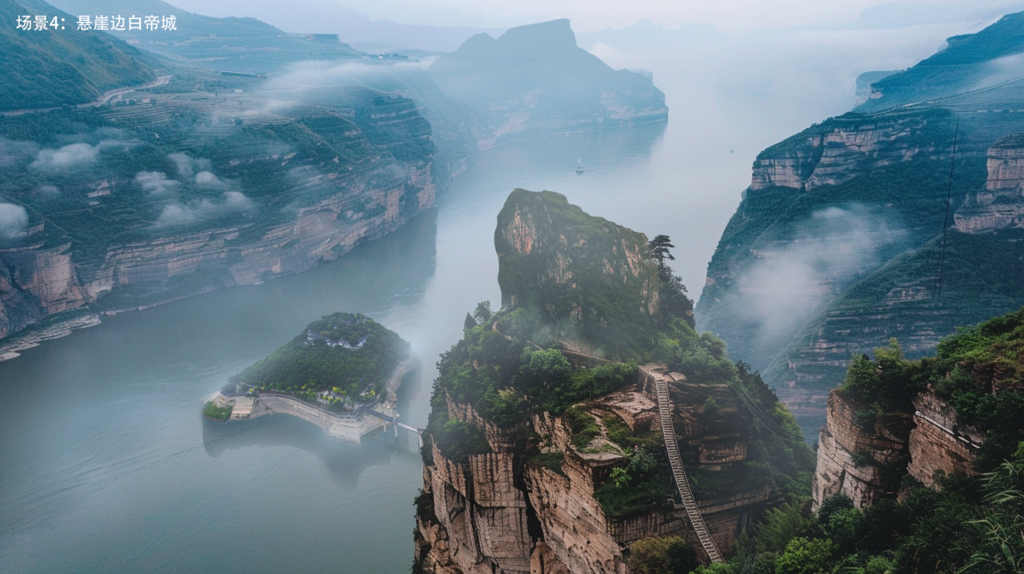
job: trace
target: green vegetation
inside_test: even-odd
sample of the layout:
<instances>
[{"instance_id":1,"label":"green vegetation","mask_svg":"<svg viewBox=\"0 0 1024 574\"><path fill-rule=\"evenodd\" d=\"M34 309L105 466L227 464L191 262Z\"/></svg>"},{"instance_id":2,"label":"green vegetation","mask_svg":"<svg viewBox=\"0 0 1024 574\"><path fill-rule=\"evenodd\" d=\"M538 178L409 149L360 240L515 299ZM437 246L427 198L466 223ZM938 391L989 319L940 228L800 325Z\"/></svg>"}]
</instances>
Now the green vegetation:
<instances>
[{"instance_id":1,"label":"green vegetation","mask_svg":"<svg viewBox=\"0 0 1024 574\"><path fill-rule=\"evenodd\" d=\"M637 574L686 574L691 572L699 566L695 550L687 541L678 537L652 537L641 539L630 546L629 560L630 572Z\"/></svg>"},{"instance_id":2,"label":"green vegetation","mask_svg":"<svg viewBox=\"0 0 1024 574\"><path fill-rule=\"evenodd\" d=\"M656 449L639 448L635 451L627 451L626 465L613 468L608 479L595 490L595 498L599 501L606 516L613 520L622 519L643 512L665 507L673 497L675 488L669 464L663 446Z\"/></svg>"},{"instance_id":3,"label":"green vegetation","mask_svg":"<svg viewBox=\"0 0 1024 574\"><path fill-rule=\"evenodd\" d=\"M223 407L218 407L215 402L211 400L206 402L203 409L203 415L210 419L222 422L227 421L230 416L233 409L233 406L229 404Z\"/></svg>"},{"instance_id":4,"label":"green vegetation","mask_svg":"<svg viewBox=\"0 0 1024 574\"><path fill-rule=\"evenodd\" d=\"M581 450L588 446L594 438L600 434L600 430L594 417L578 408L574 407L568 409L563 413L563 417L569 427L572 434L572 444L577 450Z\"/></svg>"},{"instance_id":5,"label":"green vegetation","mask_svg":"<svg viewBox=\"0 0 1024 574\"><path fill-rule=\"evenodd\" d=\"M77 19L48 5L27 7L10 0L0 0L0 20L6 24L0 28L0 67L5 70L3 86L0 90L0 111L33 108L43 108L90 102L107 90L123 86L144 84L156 78L149 66L153 59L129 45L106 34L84 33L77 31L71 23ZM25 31L16 29L17 16L37 14L68 20L64 30L50 28L45 31Z\"/></svg>"},{"instance_id":6,"label":"green vegetation","mask_svg":"<svg viewBox=\"0 0 1024 574\"><path fill-rule=\"evenodd\" d=\"M851 363L841 394L863 405L857 414L858 424L870 424L894 413L913 413L911 399L916 393L931 391L956 408L961 424L973 424L985 433L985 442L975 462L976 477L958 475L939 477L938 489L929 489L905 477L905 460L882 466L882 479L893 493L902 486L900 500L886 499L860 510L843 494L826 499L813 515L807 495L791 497L791 502L768 513L738 544L738 554L723 570L736 574L747 569L756 574L810 574L817 572L872 574L1019 573L1024 565L1024 427L1020 422L1024 407L1021 391L1024 373L1024 313L1023 309L962 330L940 342L936 356L913 361L905 359L896 341L876 351L874 360L862 355ZM853 453L855 465L877 464L866 451Z\"/></svg>"},{"instance_id":7,"label":"green vegetation","mask_svg":"<svg viewBox=\"0 0 1024 574\"><path fill-rule=\"evenodd\" d=\"M442 454L449 460L462 463L467 462L469 456L490 453L491 449L486 440L484 430L476 424L469 422L448 419L436 425L432 437Z\"/></svg>"},{"instance_id":8,"label":"green vegetation","mask_svg":"<svg viewBox=\"0 0 1024 574\"><path fill-rule=\"evenodd\" d=\"M229 379L231 388L240 383L261 390L271 390L289 392L312 402L316 400L315 393L331 390L336 396L331 401L337 404L348 398L358 402L368 400L383 392L383 385L401 360L409 354L409 345L393 332L364 315L338 312L311 323L291 341L250 367Z\"/></svg>"},{"instance_id":9,"label":"green vegetation","mask_svg":"<svg viewBox=\"0 0 1024 574\"><path fill-rule=\"evenodd\" d=\"M738 554L721 570L736 574L747 569L757 574L813 574L819 572L845 572L861 574L1017 573L1024 564L1024 539L1021 535L1024 522L1024 447L1023 441L1015 453L991 472L974 478L948 477L941 482L941 491L920 487L912 489L898 502L887 499L865 509L855 509L849 498L839 495L825 500L816 514L810 512L808 502L785 505L766 514L749 535L742 536L737 546Z\"/></svg>"},{"instance_id":10,"label":"green vegetation","mask_svg":"<svg viewBox=\"0 0 1024 574\"><path fill-rule=\"evenodd\" d=\"M989 472L1009 457L1024 438L1024 428L1020 424L1020 416L1024 411L1024 396L1019 391L1024 385L1024 308L1015 312L986 321L974 327L963 329L939 343L936 356L913 361L905 359L896 341L892 340L886 348L875 349L875 360L863 354L852 361L841 392L868 406L857 413L858 422L891 413L914 413L911 397L930 388L955 409L961 422L975 426L985 434L985 443L979 453L977 464L979 472Z\"/></svg>"}]
</instances>

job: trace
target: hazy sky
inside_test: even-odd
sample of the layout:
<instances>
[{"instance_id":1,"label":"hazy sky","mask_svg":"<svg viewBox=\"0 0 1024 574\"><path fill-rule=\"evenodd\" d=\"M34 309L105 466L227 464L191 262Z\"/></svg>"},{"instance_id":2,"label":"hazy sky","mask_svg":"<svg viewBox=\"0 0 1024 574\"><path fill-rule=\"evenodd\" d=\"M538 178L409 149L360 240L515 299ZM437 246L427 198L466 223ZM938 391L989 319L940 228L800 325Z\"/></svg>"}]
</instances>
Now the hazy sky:
<instances>
[{"instance_id":1,"label":"hazy sky","mask_svg":"<svg viewBox=\"0 0 1024 574\"><path fill-rule=\"evenodd\" d=\"M625 27L645 18L666 28L674 28L686 22L707 23L725 30L764 26L789 26L828 23L853 23L865 9L882 4L877 0L520 0L513 2L500 0L291 0L287 2L259 0L169 0L173 4L187 10L215 16L250 15L274 22L294 21L309 7L323 8L334 6L362 12L375 19L385 19L404 23L455 26L506 27L557 18L571 18L576 32ZM997 7L1024 9L1024 2L1007 0L931 0L915 2L888 2L882 10L905 22L966 19Z\"/></svg>"}]
</instances>

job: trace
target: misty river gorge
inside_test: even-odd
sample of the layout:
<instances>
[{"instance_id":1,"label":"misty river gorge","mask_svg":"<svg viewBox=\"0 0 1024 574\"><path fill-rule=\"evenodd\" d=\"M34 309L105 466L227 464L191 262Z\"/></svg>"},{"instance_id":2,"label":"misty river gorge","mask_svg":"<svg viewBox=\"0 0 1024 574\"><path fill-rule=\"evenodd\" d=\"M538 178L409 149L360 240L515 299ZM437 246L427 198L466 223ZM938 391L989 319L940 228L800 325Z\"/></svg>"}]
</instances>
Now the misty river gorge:
<instances>
[{"instance_id":1,"label":"misty river gorge","mask_svg":"<svg viewBox=\"0 0 1024 574\"><path fill-rule=\"evenodd\" d=\"M227 378L280 345L310 320L338 310L366 313L411 342L423 365L407 377L398 394L402 420L417 427L425 424L435 359L460 336L464 313L481 300L499 301L493 240L495 215L513 187L557 189L596 214L608 214L648 232L684 233L643 191L677 175L655 169L665 145L664 125L636 129L526 142L485 152L432 209L392 234L309 271L256 286L223 290L143 311L104 318L103 324L27 351L16 360L0 363L0 379L8 382L0 409L0 503L5 519L0 538L0 569L19 571L281 572L297 566L301 571L406 572L412 559L413 498L422 482L417 437L404 429L355 446L330 441L318 428L291 417L280 416L223 425L204 420L199 412L203 398L222 386ZM578 156L588 168L583 176L574 173ZM718 218L727 218L733 206L724 204ZM667 199L682 210L683 197Z\"/></svg>"},{"instance_id":2,"label":"misty river gorge","mask_svg":"<svg viewBox=\"0 0 1024 574\"><path fill-rule=\"evenodd\" d=\"M807 96L802 106L770 92L722 100L711 86L670 60L646 62L670 109L669 123L513 142L485 152L439 196L436 206L385 238L361 245L337 261L260 285L222 290L142 311L103 318L102 324L23 352L18 359L0 363L3 396L0 405L0 572L282 572L405 573L412 562L413 499L422 485L422 465L415 435L400 429L355 446L331 441L316 427L285 415L223 425L202 419L201 402L233 375L281 345L311 320L336 311L365 313L410 342L422 366L408 375L398 393L401 421L420 428L426 423L436 358L462 336L463 316L481 300L500 301L493 241L496 216L511 189L554 190L589 213L652 236L667 233L676 245L674 266L694 299L701 293L708 261L750 178L750 162L762 148L816 120L844 111L828 91ZM577 159L586 170L576 175Z\"/></svg>"}]
</instances>

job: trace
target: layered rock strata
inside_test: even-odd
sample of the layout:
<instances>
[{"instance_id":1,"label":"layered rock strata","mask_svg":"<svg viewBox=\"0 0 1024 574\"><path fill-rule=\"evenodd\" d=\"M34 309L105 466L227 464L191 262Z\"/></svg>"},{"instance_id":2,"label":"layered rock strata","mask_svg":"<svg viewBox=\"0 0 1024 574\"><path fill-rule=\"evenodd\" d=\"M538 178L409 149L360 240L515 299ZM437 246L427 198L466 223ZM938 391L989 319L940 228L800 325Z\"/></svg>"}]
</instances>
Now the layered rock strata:
<instances>
[{"instance_id":1,"label":"layered rock strata","mask_svg":"<svg viewBox=\"0 0 1024 574\"><path fill-rule=\"evenodd\" d=\"M1018 134L1000 141L989 150L987 160L988 177L984 189L969 195L963 206L955 214L955 226L958 231L965 233L984 233L1013 228L1024 228L1024 134Z\"/></svg>"},{"instance_id":2,"label":"layered rock strata","mask_svg":"<svg viewBox=\"0 0 1024 574\"><path fill-rule=\"evenodd\" d=\"M425 572L452 574L515 572L538 574L628 573L628 544L650 536L683 536L699 549L700 544L683 507L672 503L621 519L609 519L595 497L595 490L625 458L625 453L602 433L581 450L572 445L572 434L564 419L545 413L534 415L531 422L547 453L563 455L557 469L528 462L512 431L502 430L479 416L472 407L447 399L448 416L482 426L493 453L469 456L465 464L447 460L435 445L432 449L433 462L424 467L424 485L416 533L416 567ZM774 494L767 485L754 490L698 499L698 507L719 547L729 549L754 512L762 510ZM613 413L637 433L659 428L657 404L646 379L582 407L598 421ZM684 404L676 409L678 436L685 459L699 466L705 459L712 470L726 461L738 461L745 457L745 445L729 440L717 444L712 437L700 438L710 430L695 422L699 406ZM669 375L662 365L649 365L644 368L670 379L673 400L686 401L708 390L686 383L680 374ZM725 401L728 387L714 391Z\"/></svg>"},{"instance_id":3,"label":"layered rock strata","mask_svg":"<svg viewBox=\"0 0 1024 574\"><path fill-rule=\"evenodd\" d=\"M102 163L67 177L58 202L41 200L28 189L23 198L31 224L22 235L0 241L0 340L52 315L75 309L109 313L141 308L223 287L254 284L275 276L302 272L322 260L333 260L359 243L388 234L434 204L436 190L430 125L419 115L412 100L356 90L335 95L336 104L347 103L349 112L323 106L306 106L276 114L265 112L262 101L233 95L216 99L187 92L145 105L94 111L101 122L138 130L137 140L122 144L126 150L142 150L161 165L178 166L179 173L142 171L126 178ZM236 122L194 126L192 122L221 113L225 107L240 117ZM186 202L181 193L192 188L211 198ZM55 176L21 165L27 177L46 179ZM204 146L204 138L216 136L220 144L215 153ZM181 140L189 132L197 141Z\"/></svg>"},{"instance_id":4,"label":"layered rock strata","mask_svg":"<svg viewBox=\"0 0 1024 574\"><path fill-rule=\"evenodd\" d=\"M983 435L972 427L958 424L955 410L930 392L920 394L913 399L915 414L895 413L878 416L858 416L858 413L870 413L871 407L860 404L837 389L831 392L828 399L827 421L820 433L816 468L812 485L813 507L818 508L825 499L837 494L849 496L857 508L871 505L884 498L893 498L898 495L903 476L909 475L929 487L936 487L938 478L944 475L962 474L971 475L977 451L983 444Z\"/></svg>"}]
</instances>

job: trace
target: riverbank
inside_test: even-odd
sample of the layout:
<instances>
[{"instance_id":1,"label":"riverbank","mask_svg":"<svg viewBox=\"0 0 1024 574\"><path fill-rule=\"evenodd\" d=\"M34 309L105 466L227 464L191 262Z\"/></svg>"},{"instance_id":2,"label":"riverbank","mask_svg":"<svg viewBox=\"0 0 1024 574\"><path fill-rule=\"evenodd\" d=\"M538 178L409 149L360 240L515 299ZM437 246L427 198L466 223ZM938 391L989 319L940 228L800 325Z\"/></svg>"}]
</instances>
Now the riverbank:
<instances>
[{"instance_id":1,"label":"riverbank","mask_svg":"<svg viewBox=\"0 0 1024 574\"><path fill-rule=\"evenodd\" d=\"M210 399L219 407L232 406L231 412L226 422L250 420L266 415L283 414L296 417L316 425L330 438L359 445L363 436L396 421L399 417L396 408L398 390L407 374L419 365L419 358L411 351L406 358L399 362L387 380L381 400L358 408L351 413L336 413L285 394L264 392L254 396L235 395L227 396L220 391Z\"/></svg>"}]
</instances>

